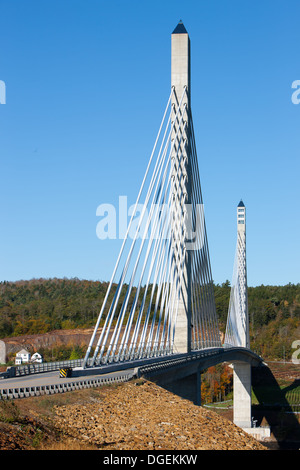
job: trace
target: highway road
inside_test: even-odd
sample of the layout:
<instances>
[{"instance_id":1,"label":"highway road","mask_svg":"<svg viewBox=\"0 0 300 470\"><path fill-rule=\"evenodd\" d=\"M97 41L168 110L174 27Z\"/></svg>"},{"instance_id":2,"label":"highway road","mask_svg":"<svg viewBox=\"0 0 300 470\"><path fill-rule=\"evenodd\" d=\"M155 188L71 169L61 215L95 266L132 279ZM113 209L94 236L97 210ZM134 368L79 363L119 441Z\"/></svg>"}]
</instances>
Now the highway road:
<instances>
[{"instance_id":1,"label":"highway road","mask_svg":"<svg viewBox=\"0 0 300 470\"><path fill-rule=\"evenodd\" d=\"M97 366L85 369L78 367L73 368L72 377L66 378L60 378L59 370L15 377L13 378L0 378L0 391L4 390L31 387L54 387L56 389L67 389L64 384L80 382L85 382L89 380L100 381L108 379L115 381L120 377L120 381L128 379L140 373L150 376L154 374L159 374L167 377L171 377L183 378L208 368L222 362L246 362L254 366L258 366L262 364L262 359L250 350L246 348L236 347L229 348L209 348L188 354L175 354L171 356L163 357L147 358L134 360L129 363L114 363L107 365Z\"/></svg>"}]
</instances>

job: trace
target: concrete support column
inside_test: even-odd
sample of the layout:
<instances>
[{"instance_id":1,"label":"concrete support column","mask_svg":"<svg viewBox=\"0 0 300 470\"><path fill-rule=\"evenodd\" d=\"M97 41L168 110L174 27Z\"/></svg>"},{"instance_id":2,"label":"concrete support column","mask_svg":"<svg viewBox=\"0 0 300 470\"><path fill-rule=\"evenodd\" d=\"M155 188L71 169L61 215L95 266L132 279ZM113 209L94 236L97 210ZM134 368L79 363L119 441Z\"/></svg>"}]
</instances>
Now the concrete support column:
<instances>
[{"instance_id":1,"label":"concrete support column","mask_svg":"<svg viewBox=\"0 0 300 470\"><path fill-rule=\"evenodd\" d=\"M252 423L251 408L251 365L247 363L234 363L233 368L233 420L236 425L242 428L251 428Z\"/></svg>"}]
</instances>

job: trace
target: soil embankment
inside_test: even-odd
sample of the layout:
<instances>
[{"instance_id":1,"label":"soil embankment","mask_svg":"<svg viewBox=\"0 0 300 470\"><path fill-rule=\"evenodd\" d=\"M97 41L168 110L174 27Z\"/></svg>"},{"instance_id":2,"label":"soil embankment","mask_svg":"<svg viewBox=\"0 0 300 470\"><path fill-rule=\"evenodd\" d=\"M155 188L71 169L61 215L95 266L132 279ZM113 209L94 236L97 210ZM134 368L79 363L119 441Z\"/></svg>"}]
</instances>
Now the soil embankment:
<instances>
[{"instance_id":1,"label":"soil embankment","mask_svg":"<svg viewBox=\"0 0 300 470\"><path fill-rule=\"evenodd\" d=\"M14 404L2 402L0 412L3 417L6 411L6 419L0 422L0 449L49 449L53 450L82 449L127 450L215 450L219 449L246 450L263 450L264 446L226 419L211 411L193 404L189 401L179 397L151 382L142 379L124 384L57 395L16 400Z\"/></svg>"}]
</instances>

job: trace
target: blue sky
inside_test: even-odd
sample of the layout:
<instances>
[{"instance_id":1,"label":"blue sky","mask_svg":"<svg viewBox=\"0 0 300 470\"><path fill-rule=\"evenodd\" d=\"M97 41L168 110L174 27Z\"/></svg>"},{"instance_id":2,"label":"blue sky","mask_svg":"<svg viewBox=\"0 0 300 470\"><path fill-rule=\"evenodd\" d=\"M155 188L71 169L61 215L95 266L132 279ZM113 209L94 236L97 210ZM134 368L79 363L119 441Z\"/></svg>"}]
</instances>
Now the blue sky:
<instances>
[{"instance_id":1,"label":"blue sky","mask_svg":"<svg viewBox=\"0 0 300 470\"><path fill-rule=\"evenodd\" d=\"M0 247L0 281L47 277L77 277L83 279L110 280L121 241L98 240L96 208L103 203L117 204L119 195L127 195L130 204L134 204L170 91L170 44L172 31L181 18L191 38L192 64L192 107L213 277L219 283L231 278L236 244L236 207L242 197L247 209L247 253L249 285L298 283L300 262L299 237L300 106L292 103L292 81L300 80L299 41L300 0L243 0L158 0L145 1L59 0L0 0L0 79L6 84L6 104L0 104L1 214Z\"/></svg>"}]
</instances>

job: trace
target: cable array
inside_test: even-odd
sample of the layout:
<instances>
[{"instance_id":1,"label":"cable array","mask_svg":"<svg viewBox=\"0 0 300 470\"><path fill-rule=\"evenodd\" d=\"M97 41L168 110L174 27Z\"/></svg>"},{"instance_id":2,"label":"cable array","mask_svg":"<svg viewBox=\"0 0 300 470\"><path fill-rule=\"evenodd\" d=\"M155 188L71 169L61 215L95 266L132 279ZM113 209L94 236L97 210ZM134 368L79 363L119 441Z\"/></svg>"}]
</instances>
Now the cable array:
<instances>
[{"instance_id":1,"label":"cable array","mask_svg":"<svg viewBox=\"0 0 300 470\"><path fill-rule=\"evenodd\" d=\"M186 87L179 100L172 88L137 199L121 248L85 357L83 365L94 365L133 360L139 358L144 358L171 355L174 351L174 340L176 329L176 322L183 291L187 286L190 298L186 315L190 316L191 338L190 349L220 346L219 333L214 300L212 279L195 142L191 112L188 106ZM195 240L189 246L187 242L193 234Z\"/></svg>"},{"instance_id":2,"label":"cable array","mask_svg":"<svg viewBox=\"0 0 300 470\"><path fill-rule=\"evenodd\" d=\"M214 290L207 237L207 233L204 214L204 207L201 189L198 163L195 140L192 116L190 112L191 144L191 167L192 183L191 188L193 223L196 228L195 232L196 236L194 249L191 251L192 259L191 279L192 297L192 349L197 350L210 347L221 347L220 334L215 304Z\"/></svg>"},{"instance_id":3,"label":"cable array","mask_svg":"<svg viewBox=\"0 0 300 470\"><path fill-rule=\"evenodd\" d=\"M245 338L247 338L248 332L247 321L248 317L247 304L248 306L247 293L247 281L246 258L246 236L245 232L238 232L235 257L229 305L225 338L224 345L240 347L240 346L247 347L245 343Z\"/></svg>"}]
</instances>

